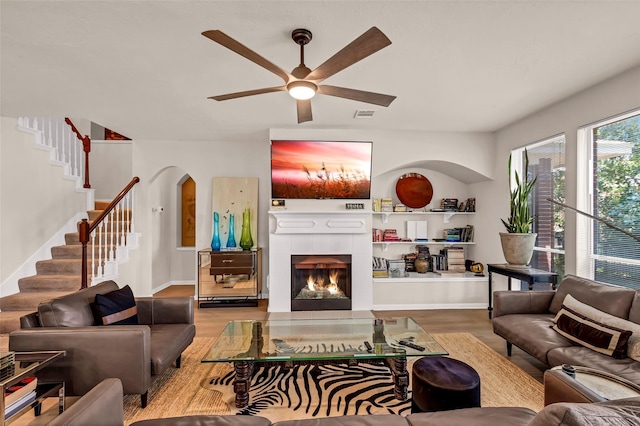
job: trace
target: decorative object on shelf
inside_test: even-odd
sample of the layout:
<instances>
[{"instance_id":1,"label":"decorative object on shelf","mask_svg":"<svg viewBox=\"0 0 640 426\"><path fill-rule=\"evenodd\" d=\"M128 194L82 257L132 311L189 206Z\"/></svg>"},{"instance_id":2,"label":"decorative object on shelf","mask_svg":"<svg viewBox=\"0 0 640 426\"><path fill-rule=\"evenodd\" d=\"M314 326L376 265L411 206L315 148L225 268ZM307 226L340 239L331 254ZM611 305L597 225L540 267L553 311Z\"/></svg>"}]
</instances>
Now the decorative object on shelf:
<instances>
[{"instance_id":1,"label":"decorative object on shelf","mask_svg":"<svg viewBox=\"0 0 640 426\"><path fill-rule=\"evenodd\" d=\"M430 262L429 260L424 253L419 253L417 257L414 262L414 265L415 271L421 274L427 273L429 270Z\"/></svg>"},{"instance_id":2,"label":"decorative object on shelf","mask_svg":"<svg viewBox=\"0 0 640 426\"><path fill-rule=\"evenodd\" d=\"M219 233L219 215L216 211L213 214L213 233L212 237L211 246L212 251L220 251L221 247L221 243Z\"/></svg>"},{"instance_id":3,"label":"decorative object on shelf","mask_svg":"<svg viewBox=\"0 0 640 426\"><path fill-rule=\"evenodd\" d=\"M230 214L229 217L229 226L228 237L226 246L227 248L231 248L236 247L235 232L234 214Z\"/></svg>"},{"instance_id":4,"label":"decorative object on shelf","mask_svg":"<svg viewBox=\"0 0 640 426\"><path fill-rule=\"evenodd\" d=\"M471 266L470 268L473 273L477 276L484 276L484 268L483 264L478 262L474 262Z\"/></svg>"},{"instance_id":5,"label":"decorative object on shelf","mask_svg":"<svg viewBox=\"0 0 640 426\"><path fill-rule=\"evenodd\" d=\"M347 210L363 210L364 208L364 203L346 203L345 206Z\"/></svg>"},{"instance_id":6,"label":"decorative object on shelf","mask_svg":"<svg viewBox=\"0 0 640 426\"><path fill-rule=\"evenodd\" d=\"M253 241L251 233L250 220L250 208L246 208L243 212L242 233L241 231L240 246L245 250L250 250L253 246Z\"/></svg>"},{"instance_id":7,"label":"decorative object on shelf","mask_svg":"<svg viewBox=\"0 0 640 426\"><path fill-rule=\"evenodd\" d=\"M237 229L229 223L230 215L234 215L234 219L243 217L243 212L247 207L254 213L250 215L250 228L252 233L253 247L259 247L257 214L258 202L258 178L252 177L213 177L212 193L212 211L220 213L220 237L222 241L221 251L242 251L243 249L237 245L237 240L241 235L240 222ZM226 246L225 241L229 241ZM232 242L236 244L229 245ZM226 228L230 225L229 229Z\"/></svg>"},{"instance_id":8,"label":"decorative object on shelf","mask_svg":"<svg viewBox=\"0 0 640 426\"><path fill-rule=\"evenodd\" d=\"M396 194L401 203L410 208L423 208L431 202L433 195L433 188L430 181L423 175L416 173L407 173L400 177L396 184Z\"/></svg>"},{"instance_id":9,"label":"decorative object on shelf","mask_svg":"<svg viewBox=\"0 0 640 426\"><path fill-rule=\"evenodd\" d=\"M388 260L388 269L389 277L398 278L407 276L406 267L404 260Z\"/></svg>"},{"instance_id":10,"label":"decorative object on shelf","mask_svg":"<svg viewBox=\"0 0 640 426\"><path fill-rule=\"evenodd\" d=\"M272 199L271 202L271 209L274 210L286 210L286 206L285 201L284 199Z\"/></svg>"},{"instance_id":11,"label":"decorative object on shelf","mask_svg":"<svg viewBox=\"0 0 640 426\"><path fill-rule=\"evenodd\" d=\"M528 265L532 257L537 234L531 232L532 225L534 219L529 208L529 203L528 198L535 186L538 177L529 180L528 174L529 162L527 150L525 148L524 155L525 160L524 169L524 173L522 179L516 171L514 174L515 185L512 187L510 182L510 215L508 221L501 220L507 230L507 233L500 233L501 242L504 256L506 261L511 265L518 266L524 266ZM508 164L508 171L509 179L511 179L512 171L511 165L512 157L510 154Z\"/></svg>"},{"instance_id":12,"label":"decorative object on shelf","mask_svg":"<svg viewBox=\"0 0 640 426\"><path fill-rule=\"evenodd\" d=\"M456 198L443 198L441 201L441 209L444 211L459 211L458 199Z\"/></svg>"}]
</instances>

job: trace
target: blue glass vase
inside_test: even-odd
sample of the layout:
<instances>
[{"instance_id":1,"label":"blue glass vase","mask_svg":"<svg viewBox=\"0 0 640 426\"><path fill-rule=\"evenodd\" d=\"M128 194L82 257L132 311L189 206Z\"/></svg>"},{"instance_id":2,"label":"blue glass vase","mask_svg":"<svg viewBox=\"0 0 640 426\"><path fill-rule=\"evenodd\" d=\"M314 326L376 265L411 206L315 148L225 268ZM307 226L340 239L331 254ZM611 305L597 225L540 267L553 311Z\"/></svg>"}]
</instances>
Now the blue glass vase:
<instances>
[{"instance_id":1,"label":"blue glass vase","mask_svg":"<svg viewBox=\"0 0 640 426\"><path fill-rule=\"evenodd\" d=\"M234 223L234 215L230 213L228 238L226 246L228 248L232 248L236 247L236 243L234 231L235 226Z\"/></svg>"},{"instance_id":2,"label":"blue glass vase","mask_svg":"<svg viewBox=\"0 0 640 426\"><path fill-rule=\"evenodd\" d=\"M219 216L217 212L214 212L213 217L213 234L211 243L211 247L212 251L220 251L221 247L221 243L219 233Z\"/></svg>"}]
</instances>

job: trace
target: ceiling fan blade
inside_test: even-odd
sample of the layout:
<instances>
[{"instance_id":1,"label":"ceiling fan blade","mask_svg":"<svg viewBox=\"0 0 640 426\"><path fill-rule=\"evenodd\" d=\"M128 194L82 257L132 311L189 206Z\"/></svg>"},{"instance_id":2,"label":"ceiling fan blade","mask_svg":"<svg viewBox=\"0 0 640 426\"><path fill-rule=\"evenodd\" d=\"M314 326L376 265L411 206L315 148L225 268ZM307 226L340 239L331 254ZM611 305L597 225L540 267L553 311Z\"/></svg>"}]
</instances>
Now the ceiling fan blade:
<instances>
[{"instance_id":1,"label":"ceiling fan blade","mask_svg":"<svg viewBox=\"0 0 640 426\"><path fill-rule=\"evenodd\" d=\"M222 101L232 99L243 97L275 92L280 91L286 91L286 86L279 86L275 87L272 87L245 91L226 94L222 95L212 96L207 99L213 99L218 101Z\"/></svg>"},{"instance_id":2,"label":"ceiling fan blade","mask_svg":"<svg viewBox=\"0 0 640 426\"><path fill-rule=\"evenodd\" d=\"M310 100L296 100L298 119L298 123L304 123L302 122L312 121L312 113L311 104Z\"/></svg>"},{"instance_id":3,"label":"ceiling fan blade","mask_svg":"<svg viewBox=\"0 0 640 426\"><path fill-rule=\"evenodd\" d=\"M359 90L326 85L320 85L318 89L317 93L327 95L349 99L382 106L386 107L390 105L396 97L394 96Z\"/></svg>"},{"instance_id":4,"label":"ceiling fan blade","mask_svg":"<svg viewBox=\"0 0 640 426\"><path fill-rule=\"evenodd\" d=\"M372 54L391 44L391 41L377 27L373 27L363 34L334 55L306 76L305 79L319 82L354 64Z\"/></svg>"},{"instance_id":5,"label":"ceiling fan blade","mask_svg":"<svg viewBox=\"0 0 640 426\"><path fill-rule=\"evenodd\" d=\"M201 34L219 44L229 49L275 74L282 78L286 84L292 77L290 74L242 44L227 35L221 31L217 30L208 30Z\"/></svg>"}]
</instances>

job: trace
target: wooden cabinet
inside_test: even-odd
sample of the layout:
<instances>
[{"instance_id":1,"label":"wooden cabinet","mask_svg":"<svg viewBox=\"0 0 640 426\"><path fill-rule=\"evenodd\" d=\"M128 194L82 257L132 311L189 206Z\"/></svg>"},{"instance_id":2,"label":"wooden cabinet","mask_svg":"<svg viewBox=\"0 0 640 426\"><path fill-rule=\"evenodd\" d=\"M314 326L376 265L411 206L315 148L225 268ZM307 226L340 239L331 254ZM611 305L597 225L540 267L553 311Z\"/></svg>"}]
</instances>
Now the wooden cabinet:
<instances>
[{"instance_id":1,"label":"wooden cabinet","mask_svg":"<svg viewBox=\"0 0 640 426\"><path fill-rule=\"evenodd\" d=\"M199 307L217 306L229 303L256 306L258 298L261 292L261 278L262 274L261 259L262 250L259 248L246 251L211 251L211 248L198 251L198 291Z\"/></svg>"}]
</instances>

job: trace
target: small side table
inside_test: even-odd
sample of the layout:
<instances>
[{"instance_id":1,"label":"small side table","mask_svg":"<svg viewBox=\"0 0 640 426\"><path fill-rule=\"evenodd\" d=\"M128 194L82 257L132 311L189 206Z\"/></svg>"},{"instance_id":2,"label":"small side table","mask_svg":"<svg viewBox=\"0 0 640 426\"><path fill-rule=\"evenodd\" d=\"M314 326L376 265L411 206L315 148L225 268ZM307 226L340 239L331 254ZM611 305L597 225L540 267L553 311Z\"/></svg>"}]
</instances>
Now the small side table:
<instances>
[{"instance_id":1,"label":"small side table","mask_svg":"<svg viewBox=\"0 0 640 426\"><path fill-rule=\"evenodd\" d=\"M13 414L9 417L5 419L5 399L4 401L5 390L14 384L27 377L35 375L36 372L50 365L55 361L67 355L65 351L43 351L41 352L15 352L13 361L4 368L9 370L5 379L0 380L0 386L2 390L0 397L0 426L4 426L10 424L28 411L33 407L36 416L40 415L41 404L45 397L58 396L58 410L61 415L65 408L65 386L64 382L52 383L44 383L38 382L36 389L36 397L28 403L22 406Z\"/></svg>"},{"instance_id":2,"label":"small side table","mask_svg":"<svg viewBox=\"0 0 640 426\"><path fill-rule=\"evenodd\" d=\"M528 283L529 291L533 290L534 283L551 283L554 290L557 288L557 281L558 277L557 273L535 269L528 267L518 267L507 264L488 264L488 290L489 294L488 301L488 307L489 319L492 319L492 273L494 273L508 277L508 290L511 291L511 279L514 278Z\"/></svg>"},{"instance_id":3,"label":"small side table","mask_svg":"<svg viewBox=\"0 0 640 426\"><path fill-rule=\"evenodd\" d=\"M568 384L585 398L593 402L599 402L603 401L627 398L636 398L640 396L640 386L628 380L610 373L586 367L578 366L574 366L575 372L574 376L570 376L563 372L562 366L556 366L548 370L554 372L564 382ZM562 396L562 392L551 387L557 387L558 379L554 381L545 382L545 405L557 402L575 402L566 400L558 401L552 397ZM545 373L545 378L548 373Z\"/></svg>"}]
</instances>

